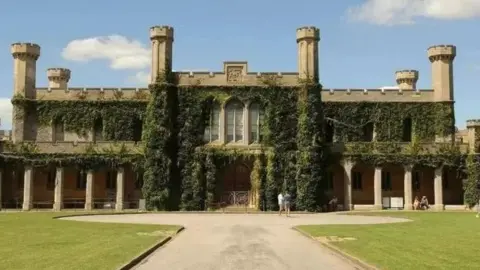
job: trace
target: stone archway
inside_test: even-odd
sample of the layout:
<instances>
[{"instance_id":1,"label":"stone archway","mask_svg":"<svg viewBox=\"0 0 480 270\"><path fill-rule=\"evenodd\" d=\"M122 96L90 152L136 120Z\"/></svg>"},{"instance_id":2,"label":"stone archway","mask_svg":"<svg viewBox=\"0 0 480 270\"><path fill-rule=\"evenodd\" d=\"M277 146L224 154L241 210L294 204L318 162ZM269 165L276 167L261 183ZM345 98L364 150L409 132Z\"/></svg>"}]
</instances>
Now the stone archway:
<instances>
[{"instance_id":1,"label":"stone archway","mask_svg":"<svg viewBox=\"0 0 480 270\"><path fill-rule=\"evenodd\" d=\"M222 201L229 205L247 205L250 199L251 183L250 177L251 173L251 168L247 164L240 162L235 162L228 167L224 174L223 179Z\"/></svg>"}]
</instances>

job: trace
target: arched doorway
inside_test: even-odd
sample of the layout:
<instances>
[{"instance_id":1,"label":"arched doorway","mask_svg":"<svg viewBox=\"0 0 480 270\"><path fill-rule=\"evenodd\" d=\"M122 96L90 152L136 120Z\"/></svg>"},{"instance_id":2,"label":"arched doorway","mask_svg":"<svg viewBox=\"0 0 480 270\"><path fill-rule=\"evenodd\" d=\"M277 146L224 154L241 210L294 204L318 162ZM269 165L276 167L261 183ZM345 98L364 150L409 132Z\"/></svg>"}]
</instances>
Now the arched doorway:
<instances>
[{"instance_id":1,"label":"arched doorway","mask_svg":"<svg viewBox=\"0 0 480 270\"><path fill-rule=\"evenodd\" d=\"M229 167L224 175L223 188L223 195L222 201L229 205L245 205L249 203L249 195L251 187L250 177L251 171L250 167L243 163L238 162L231 165Z\"/></svg>"}]
</instances>

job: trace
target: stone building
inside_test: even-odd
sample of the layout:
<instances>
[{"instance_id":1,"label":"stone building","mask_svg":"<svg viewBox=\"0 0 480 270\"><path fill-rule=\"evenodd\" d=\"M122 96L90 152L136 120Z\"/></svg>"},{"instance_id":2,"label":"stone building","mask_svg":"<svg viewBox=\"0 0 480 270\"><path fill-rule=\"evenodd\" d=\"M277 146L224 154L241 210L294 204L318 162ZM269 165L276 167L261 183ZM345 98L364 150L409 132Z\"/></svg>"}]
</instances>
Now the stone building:
<instances>
[{"instance_id":1,"label":"stone building","mask_svg":"<svg viewBox=\"0 0 480 270\"><path fill-rule=\"evenodd\" d=\"M27 165L14 167L3 163L0 181L2 207L29 210L33 208L80 208L87 209L113 207L119 210L127 208L137 208L142 197L142 176L126 166L113 170L109 168L93 169L80 169L72 167L34 167ZM411 209L414 196L427 196L436 209L454 208L463 205L462 182L457 179L455 170L450 170L441 164L435 168L419 166L417 164L373 166L345 158L339 163L331 166L327 186L329 196L336 196L344 209L378 209L389 206L389 198L401 198L404 209ZM453 63L456 55L456 47L452 45L439 45L428 48L425 60L431 62L432 89L418 89L416 85L419 78L419 72L415 70L402 70L392 73L398 85L396 89L323 89L321 97L324 103L343 102L410 103L454 103ZM48 86L40 87L36 85L37 70L36 63L41 54L40 46L32 43L15 43L10 47L14 62L14 83L13 96L36 100L68 100L82 102L92 100L121 98L125 101L141 95L150 96L148 88L85 88L68 85L72 72L66 68L51 68L47 70ZM258 78L266 74L274 75L282 85L296 85L300 79L310 77L318 80L320 74L318 44L320 40L319 30L314 27L301 27L296 30L298 69L294 72L253 72L248 69L248 63L240 61L227 61L223 63L223 72L176 72L179 85L258 85ZM23 115L14 107L13 127L10 148L4 142L1 149L3 158L12 155L11 146L30 144L40 153L63 153L68 154L83 153L90 147L106 147L119 143L104 139L102 119L92 119L95 123L93 129L85 134L79 134L64 129L64 123L52 121L51 125L40 125L35 115ZM257 104L244 104L236 100L227 100L213 109L204 136L206 145L221 145L228 147L252 146L258 142L260 124L262 120L262 108ZM165 67L171 68L174 39L174 29L168 26L157 26L150 29L150 37L152 49L152 83ZM480 129L480 120L467 122L468 131L461 142L457 142L454 135L447 138L439 136L421 144L426 148L435 149L445 145L457 144L461 152L475 151L475 139ZM228 170L225 179L231 188L230 192L249 192L251 164L238 164ZM334 128L327 128L327 138L333 152L343 152L352 141L337 141ZM404 119L403 124L405 136L400 146L405 148L412 144L412 119ZM366 140L359 143L366 145L376 143L375 125L366 126ZM134 141L125 141L121 144L132 151L141 145L141 135L138 131ZM451 118L452 128L455 122L453 113Z\"/></svg>"}]
</instances>

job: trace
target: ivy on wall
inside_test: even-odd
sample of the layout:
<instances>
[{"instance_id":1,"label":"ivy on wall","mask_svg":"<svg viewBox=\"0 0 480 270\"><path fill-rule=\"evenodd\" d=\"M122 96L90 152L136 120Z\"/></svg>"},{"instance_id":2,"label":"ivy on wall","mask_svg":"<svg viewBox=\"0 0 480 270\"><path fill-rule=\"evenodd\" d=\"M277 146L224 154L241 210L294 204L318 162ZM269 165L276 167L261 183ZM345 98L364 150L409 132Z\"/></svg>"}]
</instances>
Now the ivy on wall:
<instances>
[{"instance_id":1,"label":"ivy on wall","mask_svg":"<svg viewBox=\"0 0 480 270\"><path fill-rule=\"evenodd\" d=\"M52 155L34 154L33 150L0 155L3 162L24 162L40 166L51 163L84 167L118 166L129 163L140 164L144 170L144 181L143 192L149 209L172 210L204 210L214 205L222 188L221 175L228 166L240 160L253 164L251 179L253 187L258 190L258 206L264 210L278 210L277 194L287 190L294 199L298 210L316 211L325 201L323 188L324 175L328 166L344 158L372 165L391 163L398 164L416 164L433 167L443 164L460 168L464 166L466 157L456 145L444 145L433 151L424 149L421 142L431 142L437 136L451 135L453 131L453 109L451 103L358 102L321 102L321 85L304 82L295 87L279 85L272 79L259 86L229 86L177 85L171 74L163 74L155 84L150 85L151 99L126 100L68 101L30 100L19 97L13 99L13 104L27 112L34 112L41 125L51 125L52 120L64 121L66 130L82 134L93 129L95 119L102 118L105 138L114 141L132 141L137 119L143 120L143 131L144 153L88 153L75 155L57 154ZM205 147L202 136L213 102L224 103L231 99L236 99L244 103L259 102L264 109L264 123L261 129L263 148L261 154L229 149L224 147L215 148ZM329 121L334 127L336 140L345 143L345 152L337 154L330 153L325 137L325 116L336 121ZM401 142L403 135L403 119L412 119L413 139L406 149ZM376 142L362 143L364 128L369 123L375 124Z\"/></svg>"},{"instance_id":2,"label":"ivy on wall","mask_svg":"<svg viewBox=\"0 0 480 270\"><path fill-rule=\"evenodd\" d=\"M327 148L325 144L323 110L321 96L321 86L312 82L306 82L299 91L298 106L298 121L297 144L298 154L297 161L296 184L296 206L298 210L316 211L323 202L325 200L323 190L321 190L322 183L325 179L326 169L326 155L324 152Z\"/></svg>"},{"instance_id":3,"label":"ivy on wall","mask_svg":"<svg viewBox=\"0 0 480 270\"><path fill-rule=\"evenodd\" d=\"M134 133L138 126L144 119L147 102L143 100L83 100L79 101L73 100L34 100L17 97L11 100L14 106L22 108L25 112L36 116L38 120L37 123L41 126L51 126L54 121L58 121L64 124L65 131L74 132L81 135L85 135L94 129L95 120L102 120L103 128L103 135L106 140L125 141L134 141ZM18 117L23 117L23 115L18 115Z\"/></svg>"},{"instance_id":4,"label":"ivy on wall","mask_svg":"<svg viewBox=\"0 0 480 270\"><path fill-rule=\"evenodd\" d=\"M467 156L465 164L465 173L466 177L463 182L464 196L464 203L471 208L479 203L480 196L478 186L480 179L480 156L471 154Z\"/></svg>"}]
</instances>

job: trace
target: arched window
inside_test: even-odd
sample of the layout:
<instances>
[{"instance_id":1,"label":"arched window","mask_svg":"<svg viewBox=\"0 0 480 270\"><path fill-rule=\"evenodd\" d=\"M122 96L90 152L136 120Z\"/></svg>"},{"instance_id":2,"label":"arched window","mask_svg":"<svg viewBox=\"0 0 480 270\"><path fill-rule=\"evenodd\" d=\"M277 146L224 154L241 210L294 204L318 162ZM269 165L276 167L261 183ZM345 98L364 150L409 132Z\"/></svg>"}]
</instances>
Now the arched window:
<instances>
[{"instance_id":1,"label":"arched window","mask_svg":"<svg viewBox=\"0 0 480 270\"><path fill-rule=\"evenodd\" d=\"M242 103L236 100L232 100L227 104L226 109L226 123L225 125L227 129L227 137L226 139L227 143L238 142L243 141L243 132L244 122L243 111L244 107Z\"/></svg>"},{"instance_id":2,"label":"arched window","mask_svg":"<svg viewBox=\"0 0 480 270\"><path fill-rule=\"evenodd\" d=\"M250 143L257 143L261 142L262 138L261 137L261 129L263 125L264 117L264 113L263 109L260 105L259 103L252 103L249 108L249 120L250 128L249 126L250 134Z\"/></svg>"},{"instance_id":3,"label":"arched window","mask_svg":"<svg viewBox=\"0 0 480 270\"><path fill-rule=\"evenodd\" d=\"M52 141L54 142L63 141L65 140L64 125L64 123L60 120L62 119L55 119L53 122L53 126L52 124L53 130L52 134L53 136Z\"/></svg>"},{"instance_id":4,"label":"arched window","mask_svg":"<svg viewBox=\"0 0 480 270\"><path fill-rule=\"evenodd\" d=\"M101 118L96 118L94 124L94 141L103 141L103 122Z\"/></svg>"},{"instance_id":5,"label":"arched window","mask_svg":"<svg viewBox=\"0 0 480 270\"><path fill-rule=\"evenodd\" d=\"M211 142L218 141L219 139L220 109L220 105L216 103L214 103L211 108L210 113L208 120L208 121L205 126L204 135L204 141L207 142Z\"/></svg>"},{"instance_id":6,"label":"arched window","mask_svg":"<svg viewBox=\"0 0 480 270\"><path fill-rule=\"evenodd\" d=\"M138 119L140 118L136 118L134 119L133 128L133 141L138 142L142 140L142 131L143 125L142 120Z\"/></svg>"}]
</instances>

